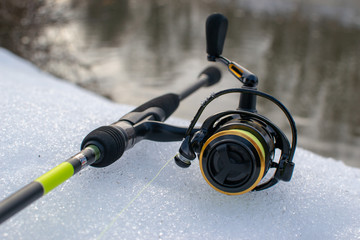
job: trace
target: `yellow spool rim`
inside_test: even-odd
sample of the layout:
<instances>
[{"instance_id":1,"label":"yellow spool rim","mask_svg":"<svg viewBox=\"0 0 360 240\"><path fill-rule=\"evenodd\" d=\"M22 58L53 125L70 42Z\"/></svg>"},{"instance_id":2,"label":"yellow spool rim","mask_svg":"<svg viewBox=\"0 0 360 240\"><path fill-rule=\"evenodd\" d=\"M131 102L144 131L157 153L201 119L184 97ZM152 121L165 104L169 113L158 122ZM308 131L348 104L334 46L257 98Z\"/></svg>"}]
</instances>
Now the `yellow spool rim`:
<instances>
[{"instance_id":1,"label":"yellow spool rim","mask_svg":"<svg viewBox=\"0 0 360 240\"><path fill-rule=\"evenodd\" d=\"M263 146L259 140L252 134L251 133L244 130L236 129L232 129L230 130L225 130L217 133L212 136L206 141L201 150L200 157L199 155L200 169L203 176L203 177L210 186L217 191L224 194L229 195L239 195L243 194L252 190L256 187L263 177L265 170L265 151ZM257 179L252 186L245 190L240 192L230 193L232 192L226 192L218 188L211 183L207 178L204 172L202 165L203 154L206 148L212 141L218 137L224 136L227 135L234 135L242 137L251 143L255 148L259 156L260 160L260 172Z\"/></svg>"}]
</instances>

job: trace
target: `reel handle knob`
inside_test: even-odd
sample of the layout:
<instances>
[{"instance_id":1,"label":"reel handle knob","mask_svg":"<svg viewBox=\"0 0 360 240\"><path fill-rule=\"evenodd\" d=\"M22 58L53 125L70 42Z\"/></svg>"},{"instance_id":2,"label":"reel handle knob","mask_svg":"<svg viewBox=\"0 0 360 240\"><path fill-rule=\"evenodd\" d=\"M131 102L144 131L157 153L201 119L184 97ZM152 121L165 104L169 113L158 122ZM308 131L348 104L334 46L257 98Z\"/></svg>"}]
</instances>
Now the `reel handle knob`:
<instances>
[{"instance_id":1,"label":"reel handle knob","mask_svg":"<svg viewBox=\"0 0 360 240\"><path fill-rule=\"evenodd\" d=\"M208 60L211 61L215 61L215 58L220 56L222 53L224 45L227 29L228 25L228 21L227 19L224 15L217 13L211 15L207 18L206 25L206 40L207 46Z\"/></svg>"}]
</instances>

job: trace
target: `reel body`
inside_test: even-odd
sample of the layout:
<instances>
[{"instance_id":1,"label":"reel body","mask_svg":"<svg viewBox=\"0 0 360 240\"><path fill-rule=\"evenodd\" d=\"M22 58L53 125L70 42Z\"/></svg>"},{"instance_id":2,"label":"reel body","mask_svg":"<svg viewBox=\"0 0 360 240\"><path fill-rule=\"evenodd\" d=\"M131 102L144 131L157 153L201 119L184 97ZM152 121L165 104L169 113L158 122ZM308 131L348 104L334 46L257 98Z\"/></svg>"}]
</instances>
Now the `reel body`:
<instances>
[{"instance_id":1,"label":"reel body","mask_svg":"<svg viewBox=\"0 0 360 240\"><path fill-rule=\"evenodd\" d=\"M297 140L297 132L294 120L284 105L277 99L265 93L257 91L258 80L257 76L245 68L221 56L225 40L228 23L227 17L217 13L209 16L206 22L207 60L224 64L230 73L243 84L242 88L224 90L212 95L202 104L190 125L178 153L174 158L176 163L181 167L189 167L198 154L200 167L203 177L210 186L219 192L230 195L239 195L254 190L262 190L270 187L281 181L290 181L295 166L292 161L295 151ZM203 111L210 102L219 97L230 93L240 93L239 105L237 110L221 112L206 119L199 131L193 133L195 125ZM289 121L292 137L291 146L286 136L275 124L265 117L257 113L256 106L257 97L261 97L270 101L280 108ZM274 175L265 182L260 182L271 168L275 169ZM281 151L279 160L274 160L275 150Z\"/></svg>"},{"instance_id":2,"label":"reel body","mask_svg":"<svg viewBox=\"0 0 360 240\"><path fill-rule=\"evenodd\" d=\"M175 162L182 167L189 167L194 159L198 156L199 160L200 169L204 178L209 185L216 190L222 193L230 195L239 195L254 190L263 190L276 184L279 180L290 181L294 167L292 160L294 155L297 138L295 122L288 111L282 103L270 95L254 90L241 88L237 89L230 89L219 92L213 95L201 106L190 125L187 132L188 134L180 147L178 155L175 158ZM256 95L266 98L274 103L283 111L289 122L292 133L292 141L291 146L285 134L273 123L265 117L255 112L244 110L232 110L223 112L213 115L206 119L199 130L194 133L193 129L202 112L210 102L216 98L226 94L237 92ZM263 183L259 183L265 176L270 168L275 168L275 173L271 178ZM279 159L274 159L276 150L281 151Z\"/></svg>"}]
</instances>

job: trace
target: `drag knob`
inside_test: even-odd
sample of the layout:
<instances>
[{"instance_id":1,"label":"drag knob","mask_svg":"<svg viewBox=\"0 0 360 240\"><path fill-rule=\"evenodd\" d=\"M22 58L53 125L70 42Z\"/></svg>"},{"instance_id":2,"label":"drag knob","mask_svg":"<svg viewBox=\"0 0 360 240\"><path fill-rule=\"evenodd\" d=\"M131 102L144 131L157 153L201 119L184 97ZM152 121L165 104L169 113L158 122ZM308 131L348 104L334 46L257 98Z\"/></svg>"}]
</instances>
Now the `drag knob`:
<instances>
[{"instance_id":1,"label":"drag knob","mask_svg":"<svg viewBox=\"0 0 360 240\"><path fill-rule=\"evenodd\" d=\"M246 131L233 129L234 130L226 130L217 133L207 140L202 148L199 159L201 171L205 179L211 187L220 192L230 195L236 195L245 193L254 189L264 175L265 167L265 155L263 146L255 136Z\"/></svg>"}]
</instances>

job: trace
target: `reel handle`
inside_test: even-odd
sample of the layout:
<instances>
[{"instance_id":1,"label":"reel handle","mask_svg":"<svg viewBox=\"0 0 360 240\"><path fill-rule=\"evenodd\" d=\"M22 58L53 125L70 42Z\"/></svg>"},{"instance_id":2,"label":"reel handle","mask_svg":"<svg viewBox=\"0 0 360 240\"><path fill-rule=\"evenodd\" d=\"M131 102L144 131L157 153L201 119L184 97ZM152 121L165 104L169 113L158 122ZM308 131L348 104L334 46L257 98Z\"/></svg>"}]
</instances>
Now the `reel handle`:
<instances>
[{"instance_id":1,"label":"reel handle","mask_svg":"<svg viewBox=\"0 0 360 240\"><path fill-rule=\"evenodd\" d=\"M211 15L207 18L206 25L206 39L208 58L209 61L215 61L217 57L219 57L222 53L224 45L227 29L228 25L228 21L226 17L224 15L217 13Z\"/></svg>"}]
</instances>

